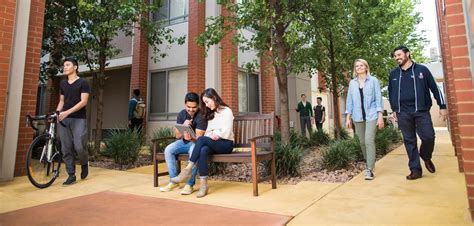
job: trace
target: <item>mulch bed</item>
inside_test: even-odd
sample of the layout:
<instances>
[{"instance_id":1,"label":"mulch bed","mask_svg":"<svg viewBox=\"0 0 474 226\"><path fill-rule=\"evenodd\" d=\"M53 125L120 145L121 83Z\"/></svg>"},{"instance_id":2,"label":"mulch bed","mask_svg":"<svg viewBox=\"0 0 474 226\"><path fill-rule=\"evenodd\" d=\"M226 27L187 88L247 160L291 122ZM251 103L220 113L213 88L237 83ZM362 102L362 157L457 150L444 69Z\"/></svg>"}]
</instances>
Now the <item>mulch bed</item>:
<instances>
[{"instance_id":1,"label":"mulch bed","mask_svg":"<svg viewBox=\"0 0 474 226\"><path fill-rule=\"evenodd\" d=\"M300 168L301 176L295 177L282 177L278 178L278 183L283 184L296 184L302 181L314 181L336 183L343 183L350 180L365 169L365 162L352 162L349 167L345 169L330 171L322 168L320 163L322 156L322 148L318 147L313 147L308 149L303 158ZM220 174L210 175L210 179L215 180L232 181L247 182L251 182L251 165L248 163L239 163L235 164L231 163L220 163L219 168ZM99 159L90 162L90 166L118 170L125 170L153 164L151 156L147 152L142 152L137 160L134 164L126 165L122 165L115 163L111 158L101 157ZM396 144L392 144L389 148L389 152L401 145L401 142ZM264 172L263 166L259 166L259 172ZM377 155L377 161L384 156L382 155Z\"/></svg>"}]
</instances>

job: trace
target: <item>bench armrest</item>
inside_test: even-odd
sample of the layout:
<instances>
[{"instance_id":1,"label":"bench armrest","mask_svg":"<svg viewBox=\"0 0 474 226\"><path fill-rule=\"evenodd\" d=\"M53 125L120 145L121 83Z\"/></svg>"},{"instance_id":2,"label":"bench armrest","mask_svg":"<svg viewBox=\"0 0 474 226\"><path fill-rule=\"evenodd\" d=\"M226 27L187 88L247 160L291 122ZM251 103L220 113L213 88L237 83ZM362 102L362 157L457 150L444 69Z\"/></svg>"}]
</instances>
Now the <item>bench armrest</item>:
<instances>
[{"instance_id":1,"label":"bench armrest","mask_svg":"<svg viewBox=\"0 0 474 226\"><path fill-rule=\"evenodd\" d=\"M250 143L251 142L255 142L255 141L260 139L269 138L273 141L274 137L273 135L260 135L262 136L258 136L248 139Z\"/></svg>"}]
</instances>

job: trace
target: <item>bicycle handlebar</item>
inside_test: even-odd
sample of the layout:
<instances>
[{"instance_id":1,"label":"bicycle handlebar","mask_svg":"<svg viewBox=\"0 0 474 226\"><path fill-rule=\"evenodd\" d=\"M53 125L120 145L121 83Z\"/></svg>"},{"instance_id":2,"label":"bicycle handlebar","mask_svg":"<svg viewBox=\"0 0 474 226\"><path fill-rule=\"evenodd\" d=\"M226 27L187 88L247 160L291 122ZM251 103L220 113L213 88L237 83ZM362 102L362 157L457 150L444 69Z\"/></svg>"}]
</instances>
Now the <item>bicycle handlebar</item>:
<instances>
[{"instance_id":1,"label":"bicycle handlebar","mask_svg":"<svg viewBox=\"0 0 474 226\"><path fill-rule=\"evenodd\" d=\"M35 121L49 120L53 119L57 119L58 115L59 115L59 111L56 112L44 115L35 116L31 116L29 113L26 117L27 124L36 131L39 129L32 123Z\"/></svg>"}]
</instances>

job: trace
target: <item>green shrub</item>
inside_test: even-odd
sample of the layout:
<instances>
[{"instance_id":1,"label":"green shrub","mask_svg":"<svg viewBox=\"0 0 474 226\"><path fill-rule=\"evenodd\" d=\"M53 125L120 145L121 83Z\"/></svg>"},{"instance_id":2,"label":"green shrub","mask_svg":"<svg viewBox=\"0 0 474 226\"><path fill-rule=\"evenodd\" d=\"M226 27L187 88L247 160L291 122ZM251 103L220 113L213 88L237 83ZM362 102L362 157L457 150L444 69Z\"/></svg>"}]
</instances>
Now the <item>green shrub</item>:
<instances>
[{"instance_id":1,"label":"green shrub","mask_svg":"<svg viewBox=\"0 0 474 226\"><path fill-rule=\"evenodd\" d=\"M138 158L139 153L141 148L142 140L141 136L137 131L115 129L110 132L110 137L105 140L106 147L105 149L105 153L113 158L116 163L123 165L133 164Z\"/></svg>"},{"instance_id":2,"label":"green shrub","mask_svg":"<svg viewBox=\"0 0 474 226\"><path fill-rule=\"evenodd\" d=\"M378 130L375 136L375 144L377 153L382 155L386 154L388 149L391 142L391 138L390 138L388 133L384 132L384 130Z\"/></svg>"},{"instance_id":3,"label":"green shrub","mask_svg":"<svg viewBox=\"0 0 474 226\"><path fill-rule=\"evenodd\" d=\"M290 130L289 139L289 144L293 146L291 147L307 147L309 142L307 138L301 135L301 134L294 130Z\"/></svg>"},{"instance_id":4,"label":"green shrub","mask_svg":"<svg viewBox=\"0 0 474 226\"><path fill-rule=\"evenodd\" d=\"M351 139L340 141L346 144L344 145L347 145L351 151L353 156L356 161L361 161L365 160L364 158L360 144L359 138L356 136L353 138L349 138Z\"/></svg>"},{"instance_id":5,"label":"green shrub","mask_svg":"<svg viewBox=\"0 0 474 226\"><path fill-rule=\"evenodd\" d=\"M322 130L320 131L316 131L312 133L309 140L309 144L312 146L320 146L329 144L331 141L330 135L324 131Z\"/></svg>"},{"instance_id":6,"label":"green shrub","mask_svg":"<svg viewBox=\"0 0 474 226\"><path fill-rule=\"evenodd\" d=\"M340 135L339 139L344 140L349 139L351 138L349 134L349 131L344 128L341 127L340 130Z\"/></svg>"},{"instance_id":7,"label":"green shrub","mask_svg":"<svg viewBox=\"0 0 474 226\"><path fill-rule=\"evenodd\" d=\"M174 128L168 127L162 127L153 131L152 136L152 140L155 139L163 138L172 137L174 138L175 136L173 129ZM163 140L157 144L157 152L160 153L164 152L166 146L175 141L174 139L164 139L166 140ZM151 152L154 150L150 149Z\"/></svg>"},{"instance_id":8,"label":"green shrub","mask_svg":"<svg viewBox=\"0 0 474 226\"><path fill-rule=\"evenodd\" d=\"M402 138L400 131L396 128L392 127L385 127L382 131L387 134L387 135L390 139L392 143L398 143Z\"/></svg>"},{"instance_id":9,"label":"green shrub","mask_svg":"<svg viewBox=\"0 0 474 226\"><path fill-rule=\"evenodd\" d=\"M329 170L335 170L345 168L349 165L350 162L355 160L354 151L353 152L354 147L351 143L344 140L337 140L330 145L327 149L322 152L322 166Z\"/></svg>"},{"instance_id":10,"label":"green shrub","mask_svg":"<svg viewBox=\"0 0 474 226\"><path fill-rule=\"evenodd\" d=\"M274 134L275 140L276 169L278 176L296 176L300 175L299 167L302 159L303 151L302 147L307 144L307 139L301 136L293 130L290 131L289 143L285 145L281 143L281 132L277 129ZM267 162L265 168L270 169L270 162Z\"/></svg>"},{"instance_id":11,"label":"green shrub","mask_svg":"<svg viewBox=\"0 0 474 226\"><path fill-rule=\"evenodd\" d=\"M295 146L290 143L283 146L281 143L275 147L276 161L276 170L278 176L300 176L300 165L302 158L303 153L303 149L299 146Z\"/></svg>"}]
</instances>

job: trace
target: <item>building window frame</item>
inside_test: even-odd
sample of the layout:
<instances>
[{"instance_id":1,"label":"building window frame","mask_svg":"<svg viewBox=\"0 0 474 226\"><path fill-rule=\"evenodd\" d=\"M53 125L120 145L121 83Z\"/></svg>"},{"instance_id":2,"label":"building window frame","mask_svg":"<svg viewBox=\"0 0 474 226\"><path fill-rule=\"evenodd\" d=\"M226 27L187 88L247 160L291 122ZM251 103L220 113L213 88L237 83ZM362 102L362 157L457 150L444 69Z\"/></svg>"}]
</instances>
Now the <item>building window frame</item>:
<instances>
[{"instance_id":1,"label":"building window frame","mask_svg":"<svg viewBox=\"0 0 474 226\"><path fill-rule=\"evenodd\" d=\"M165 26L169 26L187 22L189 21L189 0L185 0L184 10L184 14L182 15L171 18L170 17L172 9L170 6L172 2L176 0L163 0L163 2L165 2L162 7L161 7L156 11L158 12L153 12L151 16L154 21L161 21L164 27ZM160 16L159 14L163 6L168 6L167 7L167 14L165 15L161 15L162 16L166 16L166 18L161 19L159 18Z\"/></svg>"},{"instance_id":2,"label":"building window frame","mask_svg":"<svg viewBox=\"0 0 474 226\"><path fill-rule=\"evenodd\" d=\"M187 91L188 67L174 67L172 68L161 69L150 71L149 74L149 95L148 100L149 98L148 110L149 114L148 119L150 121L155 121L159 122L168 121L175 121L179 112L169 112L170 107L169 96L170 85L169 83L170 73L174 71L186 70L186 82L184 85ZM158 102L153 100L152 90L153 86L152 81L152 77L156 74L166 72L165 85L165 112L159 113L151 113L152 107L151 103ZM184 95L183 98L184 100Z\"/></svg>"},{"instance_id":3,"label":"building window frame","mask_svg":"<svg viewBox=\"0 0 474 226\"><path fill-rule=\"evenodd\" d=\"M245 74L245 79L246 95L248 99L251 95L250 86L250 76L256 76L257 78L256 83L257 90L256 94L258 95L257 98L256 104L258 105L257 107L257 111L249 111L250 107L251 108L249 99L247 100L245 104L247 105L246 107L248 111L240 111L240 107L241 101L239 101L239 110L238 108L239 115L245 115L260 114L262 110L261 89L261 74L258 72L249 72L244 69L239 69L238 73L242 73Z\"/></svg>"}]
</instances>

